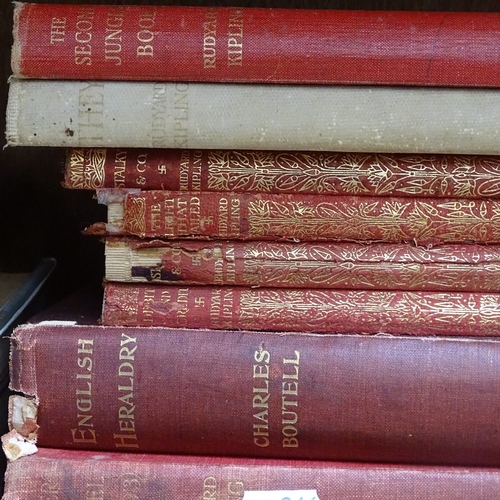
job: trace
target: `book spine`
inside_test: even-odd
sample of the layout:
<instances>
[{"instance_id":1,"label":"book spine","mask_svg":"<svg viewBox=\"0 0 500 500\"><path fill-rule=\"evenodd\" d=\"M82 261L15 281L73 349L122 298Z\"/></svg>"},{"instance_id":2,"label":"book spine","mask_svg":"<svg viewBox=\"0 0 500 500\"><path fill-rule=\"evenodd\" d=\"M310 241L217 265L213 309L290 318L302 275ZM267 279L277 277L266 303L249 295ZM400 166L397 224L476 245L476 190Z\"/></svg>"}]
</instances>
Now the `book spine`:
<instances>
[{"instance_id":1,"label":"book spine","mask_svg":"<svg viewBox=\"0 0 500 500\"><path fill-rule=\"evenodd\" d=\"M413 292L385 290L353 290L294 288L261 288L226 286L168 286L109 282L105 285L102 322L107 325L134 326L160 326L174 328L194 328L235 329L329 333L432 335L449 335L452 330L463 336L493 336L497 334L497 326L500 319L500 293L489 294L466 292Z\"/></svg>"},{"instance_id":2,"label":"book spine","mask_svg":"<svg viewBox=\"0 0 500 500\"><path fill-rule=\"evenodd\" d=\"M342 242L336 243L308 243L215 241L211 242L146 240L108 237L105 242L105 276L108 281L187 285L236 285L274 287L415 290L489 292L497 292L500 288L500 246L494 245L483 246L470 244L444 245L428 248L418 247L408 244L391 244L381 243L363 244Z\"/></svg>"},{"instance_id":3,"label":"book spine","mask_svg":"<svg viewBox=\"0 0 500 500\"><path fill-rule=\"evenodd\" d=\"M8 145L76 147L126 147L149 148L348 151L388 153L500 154L500 89L481 89L363 86L329 86L144 82L19 80L11 79L7 111Z\"/></svg>"},{"instance_id":4,"label":"book spine","mask_svg":"<svg viewBox=\"0 0 500 500\"><path fill-rule=\"evenodd\" d=\"M459 197L468 198L500 198L500 157L493 156L372 154L326 152L205 150L88 148L69 148L66 158L64 184L69 189L136 188L147 190L161 189L177 191L195 191L303 193L347 195Z\"/></svg>"},{"instance_id":5,"label":"book spine","mask_svg":"<svg viewBox=\"0 0 500 500\"><path fill-rule=\"evenodd\" d=\"M270 9L227 7L44 5L16 3L12 65L14 74L25 78L159 80L307 83L319 83L466 86L499 86L500 71L495 63L500 39L497 30L499 15L494 13L384 12L301 9Z\"/></svg>"},{"instance_id":6,"label":"book spine","mask_svg":"<svg viewBox=\"0 0 500 500\"><path fill-rule=\"evenodd\" d=\"M355 490L357 500L397 500L411 497L417 489L421 498L445 498L449 500L459 500L472 497L476 500L489 500L495 497L500 487L500 473L498 469L466 469L458 467L379 466L372 464L354 464L331 462L228 459L212 457L189 457L120 453L99 453L53 449L40 449L36 455L7 464L5 500L31 500L36 498L65 498L75 500L87 500L91 498L121 499L136 498L191 500L197 498L218 498L222 500L235 500L248 499L275 500L284 498L304 500L346 498Z\"/></svg>"},{"instance_id":7,"label":"book spine","mask_svg":"<svg viewBox=\"0 0 500 500\"><path fill-rule=\"evenodd\" d=\"M37 446L46 447L115 451L378 462L499 466L500 458L497 413L500 397L496 389L500 380L500 341L494 338L328 335L232 331L61 325L43 324L18 327L12 337L11 388L37 403ZM14 421L20 430L25 412L19 411ZM460 324L448 327L448 333L460 331Z\"/></svg>"},{"instance_id":8,"label":"book spine","mask_svg":"<svg viewBox=\"0 0 500 500\"><path fill-rule=\"evenodd\" d=\"M500 244L500 202L496 200L471 200L455 198L424 198L331 196L298 194L230 193L150 191L119 193L113 190L99 190L99 201L108 206L107 232L144 238L189 239L279 240L308 241L375 241L396 243L411 242L421 245L470 242Z\"/></svg>"}]
</instances>

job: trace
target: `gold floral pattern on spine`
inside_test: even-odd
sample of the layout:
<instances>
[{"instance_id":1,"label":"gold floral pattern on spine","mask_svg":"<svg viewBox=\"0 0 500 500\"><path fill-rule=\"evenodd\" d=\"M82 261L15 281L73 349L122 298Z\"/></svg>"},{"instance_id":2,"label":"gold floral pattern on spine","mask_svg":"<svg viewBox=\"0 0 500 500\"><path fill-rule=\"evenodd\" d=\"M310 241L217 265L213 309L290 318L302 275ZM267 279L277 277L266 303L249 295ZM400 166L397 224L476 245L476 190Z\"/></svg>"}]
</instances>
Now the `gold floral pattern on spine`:
<instances>
[{"instance_id":1,"label":"gold floral pattern on spine","mask_svg":"<svg viewBox=\"0 0 500 500\"><path fill-rule=\"evenodd\" d=\"M147 207L146 200L139 196L137 197L127 197L125 202L126 206L127 216L124 221L123 229L126 232L142 237L146 234L146 217Z\"/></svg>"},{"instance_id":2,"label":"gold floral pattern on spine","mask_svg":"<svg viewBox=\"0 0 500 500\"><path fill-rule=\"evenodd\" d=\"M321 332L340 332L347 333L349 328L353 328L352 332L367 333L385 332L390 333L404 333L421 334L451 334L453 328L457 332L479 335L497 334L500 326L500 294L439 293L379 291L294 290L262 289L250 289L241 291L240 318L239 327L253 329L258 325L270 324L283 329L297 330L298 325L304 329Z\"/></svg>"},{"instance_id":3,"label":"gold floral pattern on spine","mask_svg":"<svg viewBox=\"0 0 500 500\"><path fill-rule=\"evenodd\" d=\"M106 149L97 149L93 148L87 149L79 148L81 149L71 149L68 160L69 164L68 170L69 178L68 184L75 189L95 189L103 187L105 183L105 171Z\"/></svg>"},{"instance_id":4,"label":"gold floral pattern on spine","mask_svg":"<svg viewBox=\"0 0 500 500\"><path fill-rule=\"evenodd\" d=\"M386 262L403 263L451 263L474 264L485 262L496 264L500 264L500 246L459 244L424 247L409 244L365 243L351 243L347 242L333 243L326 242L316 243L298 243L270 242L256 241L244 244L244 258L249 259L277 261L276 260L343 262L355 262L382 263Z\"/></svg>"},{"instance_id":5,"label":"gold floral pattern on spine","mask_svg":"<svg viewBox=\"0 0 500 500\"><path fill-rule=\"evenodd\" d=\"M262 261L245 259L244 284L254 286L262 286L305 287L350 289L415 290L459 290L493 292L500 292L500 264L479 265L457 264L405 263L385 262L381 263L300 261Z\"/></svg>"},{"instance_id":6,"label":"gold floral pattern on spine","mask_svg":"<svg viewBox=\"0 0 500 500\"><path fill-rule=\"evenodd\" d=\"M121 289L115 289L107 288L106 302L105 302L107 310L113 310L117 309L119 312L120 320L125 323L134 323L138 321L140 309L142 311L143 307L140 302L141 294L140 289L135 289L132 287L125 287Z\"/></svg>"},{"instance_id":7,"label":"gold floral pattern on spine","mask_svg":"<svg viewBox=\"0 0 500 500\"><path fill-rule=\"evenodd\" d=\"M477 201L472 200L408 199L378 198L362 201L353 197L333 198L316 200L314 196L305 197L298 202L290 195L285 199L259 198L248 202L249 222L249 237L258 239L293 238L300 240L316 240L373 241L399 242L408 241L420 244L435 244L466 241L496 243L500 242L500 203L492 200Z\"/></svg>"},{"instance_id":8,"label":"gold floral pattern on spine","mask_svg":"<svg viewBox=\"0 0 500 500\"><path fill-rule=\"evenodd\" d=\"M208 189L216 191L232 191L302 193L391 196L422 196L484 198L500 196L500 158L490 156L440 155L398 155L318 152L234 151L208 151Z\"/></svg>"},{"instance_id":9,"label":"gold floral pattern on spine","mask_svg":"<svg viewBox=\"0 0 500 500\"><path fill-rule=\"evenodd\" d=\"M500 247L491 245L444 245L427 248L414 246L410 244L402 244L311 243L300 243L294 244L267 242L253 242L244 246L244 283L255 286L266 286L270 283L285 287L316 287L354 289L445 290L468 291L500 292Z\"/></svg>"}]
</instances>

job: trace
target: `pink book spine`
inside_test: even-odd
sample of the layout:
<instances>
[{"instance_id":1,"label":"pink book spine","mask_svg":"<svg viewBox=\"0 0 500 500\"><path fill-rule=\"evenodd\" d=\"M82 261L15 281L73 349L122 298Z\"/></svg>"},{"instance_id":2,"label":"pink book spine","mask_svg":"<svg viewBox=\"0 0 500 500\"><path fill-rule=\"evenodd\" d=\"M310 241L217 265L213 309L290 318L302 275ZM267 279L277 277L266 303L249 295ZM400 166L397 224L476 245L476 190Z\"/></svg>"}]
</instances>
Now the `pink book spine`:
<instances>
[{"instance_id":1,"label":"pink book spine","mask_svg":"<svg viewBox=\"0 0 500 500\"><path fill-rule=\"evenodd\" d=\"M237 329L329 333L436 335L449 335L451 331L464 336L497 336L500 319L500 294L496 293L379 291L363 290L259 288L230 286L170 286L121 283L106 283L101 321L107 325L134 326L160 326L176 328L194 328Z\"/></svg>"},{"instance_id":2,"label":"pink book spine","mask_svg":"<svg viewBox=\"0 0 500 500\"><path fill-rule=\"evenodd\" d=\"M346 242L313 242L295 243L260 241L232 241L144 240L136 238L107 237L105 244L107 281L186 285L233 285L295 288L332 288L345 289L459 291L496 292L500 290L500 245L450 244L427 248L406 244L375 243L365 244Z\"/></svg>"},{"instance_id":3,"label":"pink book spine","mask_svg":"<svg viewBox=\"0 0 500 500\"><path fill-rule=\"evenodd\" d=\"M182 191L306 193L341 195L488 198L500 198L500 157L493 156L447 155L421 154L417 155L323 152L214 150L178 149L72 148L67 151L65 171L65 187L75 189L119 188L159 189Z\"/></svg>"},{"instance_id":4,"label":"pink book spine","mask_svg":"<svg viewBox=\"0 0 500 500\"><path fill-rule=\"evenodd\" d=\"M99 200L108 206L108 223L105 229L111 233L137 236L142 238L267 240L340 241L358 241L411 242L421 245L432 245L461 242L500 243L500 200L471 200L456 198L431 198L334 196L297 194L184 192L155 190L150 191L118 193L114 190L103 189L99 191Z\"/></svg>"},{"instance_id":5,"label":"pink book spine","mask_svg":"<svg viewBox=\"0 0 500 500\"><path fill-rule=\"evenodd\" d=\"M40 449L36 454L8 464L4 500L29 500L51 498L63 500L116 499L167 499L186 500L201 499L240 500L244 498L276 500L286 494L288 498L308 500L330 500L352 498L359 500L397 500L413 497L418 490L418 498L442 498L448 500L462 500L467 497L476 500L492 500L500 489L500 470L451 467L428 467L309 461L235 459L227 458L132 454Z\"/></svg>"},{"instance_id":6,"label":"pink book spine","mask_svg":"<svg viewBox=\"0 0 500 500\"><path fill-rule=\"evenodd\" d=\"M500 37L498 31L499 17L496 13L376 11L216 7L89 5L42 5L17 2L15 11L14 46L12 61L13 73L23 78L154 80L309 83L329 83L459 86L498 86L500 79L498 48Z\"/></svg>"},{"instance_id":7,"label":"pink book spine","mask_svg":"<svg viewBox=\"0 0 500 500\"><path fill-rule=\"evenodd\" d=\"M19 326L12 337L11 387L17 394L10 399L10 422L13 429L28 438L35 432L38 446L103 451L208 455L294 459L500 467L500 438L497 408L500 404L500 338L460 337L459 325L449 326L448 336L352 335L167 328L102 326L42 323Z\"/></svg>"}]
</instances>

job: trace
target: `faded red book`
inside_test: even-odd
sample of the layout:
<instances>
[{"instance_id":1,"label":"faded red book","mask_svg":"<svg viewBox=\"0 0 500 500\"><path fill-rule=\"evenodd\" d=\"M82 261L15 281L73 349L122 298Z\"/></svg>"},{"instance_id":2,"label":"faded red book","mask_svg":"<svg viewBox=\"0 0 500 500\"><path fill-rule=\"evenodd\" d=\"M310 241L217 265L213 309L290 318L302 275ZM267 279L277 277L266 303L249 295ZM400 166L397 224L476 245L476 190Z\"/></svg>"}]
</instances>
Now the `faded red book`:
<instances>
[{"instance_id":1,"label":"faded red book","mask_svg":"<svg viewBox=\"0 0 500 500\"><path fill-rule=\"evenodd\" d=\"M497 413L500 406L500 338L331 335L153 328L131 328L44 323L23 325L12 334L11 387L17 394L11 399L11 427L28 438L36 434L38 446L89 450L352 461L500 467L500 424ZM460 324L448 333L461 335Z\"/></svg>"},{"instance_id":2,"label":"faded red book","mask_svg":"<svg viewBox=\"0 0 500 500\"><path fill-rule=\"evenodd\" d=\"M191 239L282 240L301 241L351 241L412 242L418 245L431 245L470 242L496 244L500 243L500 200L470 200L459 198L432 198L337 196L306 194L188 192L155 190L142 192L107 189L100 189L98 193L99 202L108 206L108 221L90 226L87 233L126 235L144 238Z\"/></svg>"},{"instance_id":3,"label":"faded red book","mask_svg":"<svg viewBox=\"0 0 500 500\"><path fill-rule=\"evenodd\" d=\"M105 286L102 319L103 324L126 326L160 326L176 328L194 328L237 329L326 333L441 335L484 336L499 336L500 312L500 293L402 291L386 290L355 290L292 288L256 288L245 286L183 286L108 282Z\"/></svg>"},{"instance_id":4,"label":"faded red book","mask_svg":"<svg viewBox=\"0 0 500 500\"><path fill-rule=\"evenodd\" d=\"M410 498L423 500L442 498L448 500L492 500L500 490L500 471L496 469L362 464L308 461L287 461L174 456L74 451L55 449L40 449L37 454L8 464L4 500L30 500L50 497L62 500L86 500L90 498L123 499L134 498L190 500L216 498L222 500L280 500L285 497L291 500L334 500L338 499L375 500L398 500Z\"/></svg>"},{"instance_id":5,"label":"faded red book","mask_svg":"<svg viewBox=\"0 0 500 500\"><path fill-rule=\"evenodd\" d=\"M156 189L183 191L306 193L341 195L494 198L500 197L500 156L416 154L378 154L327 152L263 151L174 149L150 149L72 148L67 151L65 169L64 186L73 189L122 188Z\"/></svg>"},{"instance_id":6,"label":"faded red book","mask_svg":"<svg viewBox=\"0 0 500 500\"><path fill-rule=\"evenodd\" d=\"M441 245L427 248L405 243L399 244L384 243L322 242L295 243L260 241L232 241L145 240L129 237L108 237L105 241L105 278L109 281L185 285L239 285L259 287L363 289L492 292L500 292L500 245L454 244Z\"/></svg>"},{"instance_id":7,"label":"faded red book","mask_svg":"<svg viewBox=\"0 0 500 500\"><path fill-rule=\"evenodd\" d=\"M216 7L68 5L53 5L17 3L14 15L14 43L12 53L12 68L15 75L23 78L153 80L309 83L329 83L459 86L498 86L500 82L500 15L496 13L373 11Z\"/></svg>"}]
</instances>

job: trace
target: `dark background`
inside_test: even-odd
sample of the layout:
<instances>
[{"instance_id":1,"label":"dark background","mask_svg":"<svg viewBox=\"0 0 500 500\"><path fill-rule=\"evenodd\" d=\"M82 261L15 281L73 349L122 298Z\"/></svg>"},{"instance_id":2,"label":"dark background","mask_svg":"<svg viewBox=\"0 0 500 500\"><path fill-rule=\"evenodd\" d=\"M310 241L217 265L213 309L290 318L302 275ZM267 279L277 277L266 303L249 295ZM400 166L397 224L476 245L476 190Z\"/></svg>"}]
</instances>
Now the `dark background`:
<instances>
[{"instance_id":1,"label":"dark background","mask_svg":"<svg viewBox=\"0 0 500 500\"><path fill-rule=\"evenodd\" d=\"M24 272L31 271L42 257L55 257L58 264L44 290L44 297L48 303L59 299L89 282L100 282L104 273L103 244L95 238L81 235L81 230L89 223L105 219L105 207L97 205L92 192L64 190L61 186L64 150L59 148L32 148L21 147L0 149L0 271ZM252 6L263 7L349 9L375 9L469 11L500 11L500 2L496 0L469 1L465 0L304 0L281 1L277 0L176 1L154 0L57 0L45 0L45 3L127 4ZM0 145L4 146L4 120L10 70L10 56L12 21L12 3L7 0L0 0L1 67L0 90ZM31 0L35 3L44 3L38 0Z\"/></svg>"}]
</instances>

